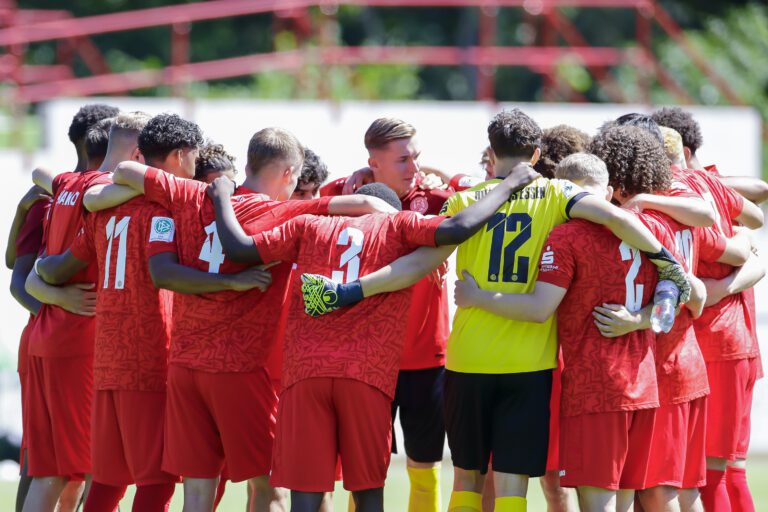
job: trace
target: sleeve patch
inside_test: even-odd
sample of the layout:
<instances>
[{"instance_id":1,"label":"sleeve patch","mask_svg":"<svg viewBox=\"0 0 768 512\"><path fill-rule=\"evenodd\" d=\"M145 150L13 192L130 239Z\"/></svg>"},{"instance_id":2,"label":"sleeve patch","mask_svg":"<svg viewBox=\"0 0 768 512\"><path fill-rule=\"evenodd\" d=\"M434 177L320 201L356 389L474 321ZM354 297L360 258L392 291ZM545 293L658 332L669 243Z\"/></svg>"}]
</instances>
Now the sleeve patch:
<instances>
[{"instance_id":1,"label":"sleeve patch","mask_svg":"<svg viewBox=\"0 0 768 512\"><path fill-rule=\"evenodd\" d=\"M175 233L175 224L173 218L156 216L152 218L149 242L173 242Z\"/></svg>"}]
</instances>

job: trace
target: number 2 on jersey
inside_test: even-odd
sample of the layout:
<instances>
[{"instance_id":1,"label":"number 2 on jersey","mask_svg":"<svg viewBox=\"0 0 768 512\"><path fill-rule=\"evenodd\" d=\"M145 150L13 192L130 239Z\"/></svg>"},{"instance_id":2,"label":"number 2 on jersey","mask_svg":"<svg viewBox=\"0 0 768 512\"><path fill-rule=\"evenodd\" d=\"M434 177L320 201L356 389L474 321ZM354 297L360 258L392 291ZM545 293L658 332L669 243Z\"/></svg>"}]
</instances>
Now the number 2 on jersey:
<instances>
[{"instance_id":1,"label":"number 2 on jersey","mask_svg":"<svg viewBox=\"0 0 768 512\"><path fill-rule=\"evenodd\" d=\"M486 231L492 231L492 240L488 271L488 282L505 282L528 283L529 256L517 256L517 252L531 236L531 228L532 218L526 213L514 213L507 215L498 211L489 221L486 227ZM518 232L516 236L504 247L504 236L506 232ZM503 273L499 279L503 263Z\"/></svg>"},{"instance_id":2,"label":"number 2 on jersey","mask_svg":"<svg viewBox=\"0 0 768 512\"><path fill-rule=\"evenodd\" d=\"M346 277L344 270L333 270L331 278L334 282L341 283L348 283L357 280L359 275L360 260L359 255L362 250L364 235L359 229L348 227L341 232L337 241L337 245L342 246L350 245L348 249L341 254L339 267L343 268L346 264Z\"/></svg>"},{"instance_id":3,"label":"number 2 on jersey","mask_svg":"<svg viewBox=\"0 0 768 512\"><path fill-rule=\"evenodd\" d=\"M629 246L626 242L621 242L619 249L622 261L632 261L631 265L625 277L626 294L625 295L625 306L629 311L634 312L639 311L642 307L642 303L644 288L644 284L636 284L634 281L639 272L641 264L640 251L633 247Z\"/></svg>"},{"instance_id":4,"label":"number 2 on jersey","mask_svg":"<svg viewBox=\"0 0 768 512\"><path fill-rule=\"evenodd\" d=\"M117 255L115 269L115 278L114 289L123 289L124 287L126 268L127 246L128 227L130 220L130 216L123 217L119 222L116 222L116 217L114 216L109 219L106 225L107 249L105 259L105 270L104 275L103 288L109 288L112 249L114 238L118 239Z\"/></svg>"}]
</instances>

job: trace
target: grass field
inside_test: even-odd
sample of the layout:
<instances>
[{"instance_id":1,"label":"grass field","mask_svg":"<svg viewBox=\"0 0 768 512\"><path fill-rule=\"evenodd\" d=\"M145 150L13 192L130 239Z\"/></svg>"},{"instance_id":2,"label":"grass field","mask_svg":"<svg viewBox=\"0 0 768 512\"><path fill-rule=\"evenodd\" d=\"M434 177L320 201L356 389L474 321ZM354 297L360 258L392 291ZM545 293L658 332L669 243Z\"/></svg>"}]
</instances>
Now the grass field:
<instances>
[{"instance_id":1,"label":"grass field","mask_svg":"<svg viewBox=\"0 0 768 512\"><path fill-rule=\"evenodd\" d=\"M395 512L407 511L408 483L403 458L394 458L391 464L385 489L385 510ZM753 457L750 462L748 473L750 485L755 500L756 510L768 510L768 456ZM241 484L229 484L219 511L224 512L243 512L245 502L245 485ZM16 488L16 482L0 482L0 511L13 511ZM546 506L538 482L534 479L529 487L528 498L528 510L532 512L545 512ZM452 468L449 460L445 460L442 472L442 487L443 509L446 507L452 482ZM337 483L337 491L334 496L335 510L345 511L348 495ZM182 499L181 486L177 486L177 490L171 505L171 511L178 512L182 509ZM120 506L123 512L132 510L130 506L134 489L130 489Z\"/></svg>"}]
</instances>

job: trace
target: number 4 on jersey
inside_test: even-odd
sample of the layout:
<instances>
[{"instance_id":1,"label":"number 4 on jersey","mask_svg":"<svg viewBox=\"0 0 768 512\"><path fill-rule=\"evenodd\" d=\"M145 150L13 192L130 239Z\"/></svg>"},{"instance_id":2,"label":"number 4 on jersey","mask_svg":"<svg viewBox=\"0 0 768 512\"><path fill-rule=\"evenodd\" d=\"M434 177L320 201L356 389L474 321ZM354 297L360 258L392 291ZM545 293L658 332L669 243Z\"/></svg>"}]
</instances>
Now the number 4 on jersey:
<instances>
[{"instance_id":1,"label":"number 4 on jersey","mask_svg":"<svg viewBox=\"0 0 768 512\"><path fill-rule=\"evenodd\" d=\"M209 263L207 272L212 273L218 273L221 265L225 262L225 257L223 253L222 246L216 228L216 223L215 221L205 227L206 237L199 255L199 259Z\"/></svg>"}]
</instances>

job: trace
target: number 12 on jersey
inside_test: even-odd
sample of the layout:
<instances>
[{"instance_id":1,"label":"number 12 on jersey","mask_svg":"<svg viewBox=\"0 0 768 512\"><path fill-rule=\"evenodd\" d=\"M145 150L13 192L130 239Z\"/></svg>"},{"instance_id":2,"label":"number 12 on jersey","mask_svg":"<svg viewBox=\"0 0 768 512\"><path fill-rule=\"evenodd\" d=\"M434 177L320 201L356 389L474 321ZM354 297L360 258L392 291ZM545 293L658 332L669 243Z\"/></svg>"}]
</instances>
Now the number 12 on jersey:
<instances>
[{"instance_id":1,"label":"number 12 on jersey","mask_svg":"<svg viewBox=\"0 0 768 512\"><path fill-rule=\"evenodd\" d=\"M486 232L492 231L492 239L488 270L488 282L505 282L524 283L528 282L529 263L530 259L528 256L518 256L517 251L531 238L531 227L532 219L528 213L512 213L508 215L498 211L487 223ZM518 233L505 247L504 240L505 232L516 232Z\"/></svg>"}]
</instances>

